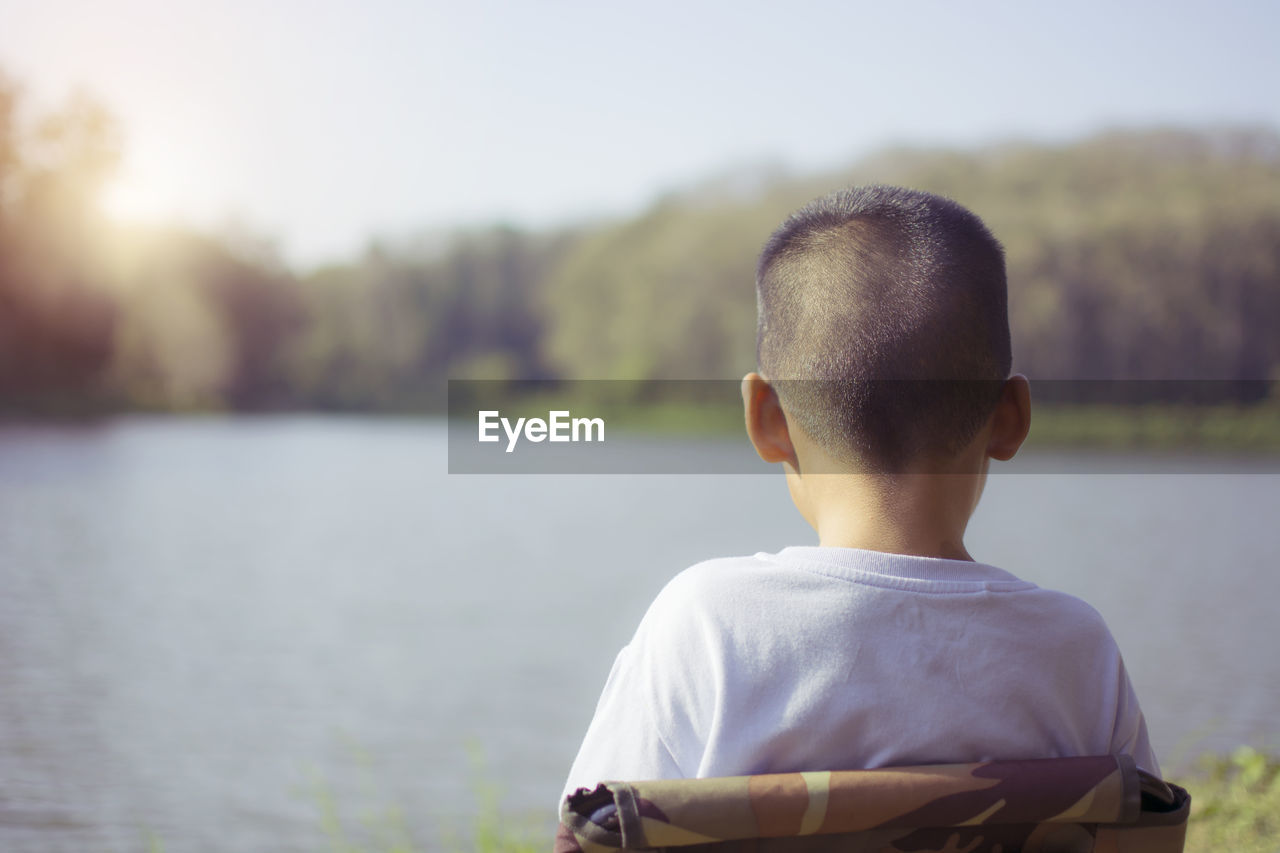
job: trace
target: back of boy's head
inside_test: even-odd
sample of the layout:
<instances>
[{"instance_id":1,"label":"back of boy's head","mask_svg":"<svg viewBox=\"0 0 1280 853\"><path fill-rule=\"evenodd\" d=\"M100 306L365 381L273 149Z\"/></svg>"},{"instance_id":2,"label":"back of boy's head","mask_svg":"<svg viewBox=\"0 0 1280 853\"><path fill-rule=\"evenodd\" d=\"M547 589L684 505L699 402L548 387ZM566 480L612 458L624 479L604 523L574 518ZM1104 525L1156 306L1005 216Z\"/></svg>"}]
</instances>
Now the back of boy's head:
<instances>
[{"instance_id":1,"label":"back of boy's head","mask_svg":"<svg viewBox=\"0 0 1280 853\"><path fill-rule=\"evenodd\" d=\"M791 215L773 234L761 254L757 270L758 327L757 358L761 372L771 381L789 418L833 457L861 469L896 471L923 456L946 457L967 446L990 415L1012 366L1003 249L977 216L955 202L927 193L894 187L872 186L848 189L815 200Z\"/></svg>"}]
</instances>

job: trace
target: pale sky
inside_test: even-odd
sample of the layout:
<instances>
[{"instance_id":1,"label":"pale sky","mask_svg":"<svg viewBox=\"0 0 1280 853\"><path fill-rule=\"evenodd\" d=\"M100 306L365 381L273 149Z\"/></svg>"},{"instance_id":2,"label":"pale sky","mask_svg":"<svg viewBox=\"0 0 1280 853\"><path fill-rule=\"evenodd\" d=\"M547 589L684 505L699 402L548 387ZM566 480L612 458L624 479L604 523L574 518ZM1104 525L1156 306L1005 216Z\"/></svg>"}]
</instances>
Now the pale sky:
<instances>
[{"instance_id":1,"label":"pale sky","mask_svg":"<svg viewBox=\"0 0 1280 853\"><path fill-rule=\"evenodd\" d=\"M357 253L374 233L401 237L423 229L505 221L537 228L590 215L633 213L665 191L738 167L768 160L802 171L847 164L869 151L894 142L967 145L1006 138L1063 139L1118 125L1229 122L1280 126L1280 3L1272 2L813 2L456 2L285 0L0 0L0 67L24 86L32 107L47 108L81 86L112 108L125 130L125 163L107 202L115 215L146 220L175 216L204 228L236 219L276 241L290 260L306 265Z\"/></svg>"}]
</instances>

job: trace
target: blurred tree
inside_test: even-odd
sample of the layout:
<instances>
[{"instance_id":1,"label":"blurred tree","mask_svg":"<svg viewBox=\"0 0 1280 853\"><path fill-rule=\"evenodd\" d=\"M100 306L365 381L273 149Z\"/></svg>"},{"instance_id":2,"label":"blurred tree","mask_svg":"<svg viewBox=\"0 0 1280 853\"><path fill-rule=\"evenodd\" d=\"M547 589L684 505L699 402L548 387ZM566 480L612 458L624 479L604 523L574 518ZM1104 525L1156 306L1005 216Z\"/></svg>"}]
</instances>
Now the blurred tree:
<instances>
[{"instance_id":1,"label":"blurred tree","mask_svg":"<svg viewBox=\"0 0 1280 853\"><path fill-rule=\"evenodd\" d=\"M445 378L735 378L754 365L754 263L763 242L787 213L822 192L855 183L899 183L951 196L981 215L1006 246L1016 367L1036 377L1270 379L1280 372L1280 135L1268 128L1118 130L1064 145L1009 143L970 151L893 148L834 173L797 177L773 167L732 172L663 198L635 217L544 234L500 226L440 236L428 248L374 244L360 258L296 277L256 241L175 230L110 227L99 215L95 198L120 158L118 132L108 112L86 95L74 95L26 135L17 124L19 90L0 75L0 410L72 411L137 406L162 409L315 407L329 409L422 410L442 407ZM1237 399L1259 393L1242 384Z\"/></svg>"},{"instance_id":2,"label":"blurred tree","mask_svg":"<svg viewBox=\"0 0 1280 853\"><path fill-rule=\"evenodd\" d=\"M260 261L242 257L219 240L177 229L150 234L132 251L128 264L118 272L125 283L119 290L123 316L119 328L113 379L125 399L146 408L271 410L290 407L298 403L290 374L289 351L301 323L302 311L296 282L286 273Z\"/></svg>"},{"instance_id":3,"label":"blurred tree","mask_svg":"<svg viewBox=\"0 0 1280 853\"><path fill-rule=\"evenodd\" d=\"M16 120L17 89L0 76L0 401L5 409L76 410L101 401L104 395L103 379L109 366L116 313L114 302L100 280L100 223L95 203L96 195L118 160L118 141L114 122L104 108L85 95L74 95L61 109L45 119L32 139L22 139Z\"/></svg>"},{"instance_id":4,"label":"blurred tree","mask_svg":"<svg viewBox=\"0 0 1280 853\"><path fill-rule=\"evenodd\" d=\"M427 258L374 244L357 264L320 269L301 282L304 322L293 356L293 374L303 399L325 408L438 409L444 406L444 381L448 376L475 378L537 378L549 375L539 351L545 322L535 301L549 264L562 250L567 238L562 235L532 237L509 227L499 228L457 235Z\"/></svg>"},{"instance_id":5,"label":"blurred tree","mask_svg":"<svg viewBox=\"0 0 1280 853\"><path fill-rule=\"evenodd\" d=\"M778 204L702 204L694 197L668 200L637 219L611 225L585 236L550 273L543 304L550 323L545 345L548 360L559 373L577 378L676 379L734 379L754 365L755 300L753 279L756 254L781 214Z\"/></svg>"}]
</instances>

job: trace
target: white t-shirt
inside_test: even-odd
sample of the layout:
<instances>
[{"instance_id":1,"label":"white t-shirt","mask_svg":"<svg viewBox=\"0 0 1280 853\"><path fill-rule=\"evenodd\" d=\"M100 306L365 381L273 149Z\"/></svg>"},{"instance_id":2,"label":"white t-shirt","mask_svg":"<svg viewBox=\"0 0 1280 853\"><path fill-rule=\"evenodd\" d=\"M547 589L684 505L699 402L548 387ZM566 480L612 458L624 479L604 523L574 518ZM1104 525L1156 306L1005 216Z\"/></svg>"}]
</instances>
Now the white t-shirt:
<instances>
[{"instance_id":1,"label":"white t-shirt","mask_svg":"<svg viewBox=\"0 0 1280 853\"><path fill-rule=\"evenodd\" d=\"M792 547L777 553L707 561L678 574L656 597L629 644L619 652L567 783L565 794L600 781L698 777L1116 753L1131 754L1140 768L1159 774L1144 721L1114 639L1097 611L1077 598L1035 586L987 564L838 548Z\"/></svg>"}]
</instances>

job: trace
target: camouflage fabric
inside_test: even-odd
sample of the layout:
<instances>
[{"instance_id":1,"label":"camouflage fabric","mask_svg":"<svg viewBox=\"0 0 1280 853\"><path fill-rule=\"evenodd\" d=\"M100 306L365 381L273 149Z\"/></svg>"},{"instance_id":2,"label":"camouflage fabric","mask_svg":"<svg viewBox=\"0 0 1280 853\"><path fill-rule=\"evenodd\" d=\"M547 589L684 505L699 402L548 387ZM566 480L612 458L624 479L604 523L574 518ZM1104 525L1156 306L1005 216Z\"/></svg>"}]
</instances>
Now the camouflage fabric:
<instances>
[{"instance_id":1,"label":"camouflage fabric","mask_svg":"<svg viewBox=\"0 0 1280 853\"><path fill-rule=\"evenodd\" d=\"M896 851L952 851L956 853L1014 853L1018 851L1125 853L1167 853L1182 850L1190 802L1187 792L1138 770L1128 756L1082 757L700 779L602 783L593 790L580 789L563 803L556 853L611 853L615 850L681 848L679 853L810 853L892 853Z\"/></svg>"}]
</instances>

